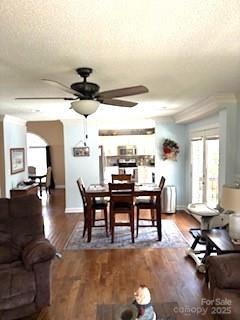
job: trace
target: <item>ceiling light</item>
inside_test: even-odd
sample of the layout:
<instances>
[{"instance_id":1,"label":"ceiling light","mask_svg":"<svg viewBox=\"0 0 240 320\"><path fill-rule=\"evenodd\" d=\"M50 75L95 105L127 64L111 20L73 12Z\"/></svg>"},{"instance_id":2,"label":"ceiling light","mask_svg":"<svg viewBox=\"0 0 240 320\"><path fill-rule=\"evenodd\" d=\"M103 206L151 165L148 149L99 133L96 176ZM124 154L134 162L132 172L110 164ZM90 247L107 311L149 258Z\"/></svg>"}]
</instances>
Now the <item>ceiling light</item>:
<instances>
[{"instance_id":1,"label":"ceiling light","mask_svg":"<svg viewBox=\"0 0 240 320\"><path fill-rule=\"evenodd\" d=\"M98 108L100 103L98 101L94 100L76 100L78 101L73 101L71 104L71 108L78 113L85 116L86 117L91 114L95 112Z\"/></svg>"}]
</instances>

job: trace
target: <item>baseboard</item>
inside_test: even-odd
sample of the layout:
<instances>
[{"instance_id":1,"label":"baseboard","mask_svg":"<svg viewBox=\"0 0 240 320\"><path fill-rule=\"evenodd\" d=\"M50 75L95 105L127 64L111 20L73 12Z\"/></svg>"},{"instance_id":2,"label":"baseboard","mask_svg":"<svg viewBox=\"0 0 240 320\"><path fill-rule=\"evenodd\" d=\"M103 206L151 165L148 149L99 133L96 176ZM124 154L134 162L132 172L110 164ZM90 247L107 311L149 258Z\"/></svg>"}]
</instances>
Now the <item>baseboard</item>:
<instances>
[{"instance_id":1,"label":"baseboard","mask_svg":"<svg viewBox=\"0 0 240 320\"><path fill-rule=\"evenodd\" d=\"M65 189L65 185L55 185L55 189Z\"/></svg>"},{"instance_id":2,"label":"baseboard","mask_svg":"<svg viewBox=\"0 0 240 320\"><path fill-rule=\"evenodd\" d=\"M187 211L187 207L184 205L177 205L177 210L180 210L188 212Z\"/></svg>"},{"instance_id":3,"label":"baseboard","mask_svg":"<svg viewBox=\"0 0 240 320\"><path fill-rule=\"evenodd\" d=\"M78 207L76 208L65 208L65 213L83 213L83 207Z\"/></svg>"}]
</instances>

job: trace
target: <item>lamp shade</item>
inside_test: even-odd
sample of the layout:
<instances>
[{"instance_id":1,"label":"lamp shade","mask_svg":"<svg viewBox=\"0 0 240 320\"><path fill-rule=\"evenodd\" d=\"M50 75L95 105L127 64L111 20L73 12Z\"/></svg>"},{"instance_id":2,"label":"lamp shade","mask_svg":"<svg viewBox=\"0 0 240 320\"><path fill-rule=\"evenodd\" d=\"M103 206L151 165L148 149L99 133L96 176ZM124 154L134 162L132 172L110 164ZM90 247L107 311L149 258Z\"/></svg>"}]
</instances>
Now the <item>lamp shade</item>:
<instances>
[{"instance_id":1,"label":"lamp shade","mask_svg":"<svg viewBox=\"0 0 240 320\"><path fill-rule=\"evenodd\" d=\"M240 188L238 188L231 186L224 185L222 190L221 205L225 210L228 210L240 213Z\"/></svg>"},{"instance_id":2,"label":"lamp shade","mask_svg":"<svg viewBox=\"0 0 240 320\"><path fill-rule=\"evenodd\" d=\"M82 115L87 116L93 113L97 110L99 106L99 102L95 100L76 100L78 101L73 101L71 104L72 109L78 113Z\"/></svg>"},{"instance_id":3,"label":"lamp shade","mask_svg":"<svg viewBox=\"0 0 240 320\"><path fill-rule=\"evenodd\" d=\"M231 239L238 241L240 240L240 213L233 213L235 214L230 214L229 219L229 235Z\"/></svg>"}]
</instances>

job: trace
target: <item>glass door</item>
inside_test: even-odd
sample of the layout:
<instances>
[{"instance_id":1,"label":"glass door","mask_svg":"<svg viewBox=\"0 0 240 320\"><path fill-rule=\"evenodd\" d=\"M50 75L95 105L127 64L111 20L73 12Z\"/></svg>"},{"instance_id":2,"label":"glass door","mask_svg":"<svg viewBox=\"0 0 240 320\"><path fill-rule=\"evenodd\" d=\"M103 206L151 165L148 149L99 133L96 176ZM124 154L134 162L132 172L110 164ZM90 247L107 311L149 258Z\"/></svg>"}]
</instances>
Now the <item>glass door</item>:
<instances>
[{"instance_id":1,"label":"glass door","mask_svg":"<svg viewBox=\"0 0 240 320\"><path fill-rule=\"evenodd\" d=\"M191 171L192 189L192 203L202 203L203 201L203 175L204 177L203 170L203 154L204 156L203 149L203 138L199 137L199 138L192 139L191 144L191 165L192 173Z\"/></svg>"},{"instance_id":2,"label":"glass door","mask_svg":"<svg viewBox=\"0 0 240 320\"><path fill-rule=\"evenodd\" d=\"M205 142L206 154L206 187L206 201L210 207L214 207L216 206L218 202L219 188L218 189L219 183L219 137L207 137Z\"/></svg>"},{"instance_id":3,"label":"glass door","mask_svg":"<svg viewBox=\"0 0 240 320\"><path fill-rule=\"evenodd\" d=\"M214 207L218 204L219 182L219 136L212 130L202 132L196 136L191 139L191 181L192 203L199 203L206 202L210 207Z\"/></svg>"}]
</instances>

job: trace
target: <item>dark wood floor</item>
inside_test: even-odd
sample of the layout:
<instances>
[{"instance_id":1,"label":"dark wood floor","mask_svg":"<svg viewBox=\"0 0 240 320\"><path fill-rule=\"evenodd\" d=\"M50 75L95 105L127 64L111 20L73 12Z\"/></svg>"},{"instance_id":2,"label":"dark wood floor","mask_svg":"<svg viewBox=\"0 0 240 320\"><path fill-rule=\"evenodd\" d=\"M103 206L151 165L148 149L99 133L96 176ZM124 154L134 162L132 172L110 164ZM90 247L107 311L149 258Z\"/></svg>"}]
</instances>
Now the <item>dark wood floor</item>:
<instances>
[{"instance_id":1,"label":"dark wood floor","mask_svg":"<svg viewBox=\"0 0 240 320\"><path fill-rule=\"evenodd\" d=\"M80 214L64 214L64 190L56 190L49 198L43 197L43 211L46 235L49 239L63 255L63 259L55 259L52 271L52 305L44 310L37 316L30 318L36 320L69 320L80 319L85 320L96 319L96 304L130 303L135 289L142 283L146 284L151 290L153 302L159 303L176 301L181 308L201 306L201 298L210 296L203 275L196 272L195 266L191 259L185 257L185 248L142 249L132 250L133 249L63 251L64 245L77 222L81 219ZM163 215L164 219L174 220L186 239L191 243L192 239L188 231L190 227L198 226L197 222L183 211L173 215ZM212 319L210 315L198 315L194 312L190 316L182 315L176 319Z\"/></svg>"}]
</instances>

